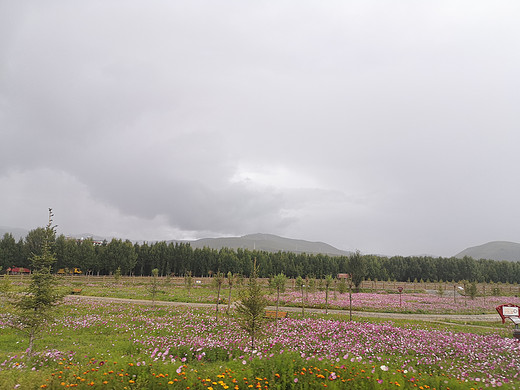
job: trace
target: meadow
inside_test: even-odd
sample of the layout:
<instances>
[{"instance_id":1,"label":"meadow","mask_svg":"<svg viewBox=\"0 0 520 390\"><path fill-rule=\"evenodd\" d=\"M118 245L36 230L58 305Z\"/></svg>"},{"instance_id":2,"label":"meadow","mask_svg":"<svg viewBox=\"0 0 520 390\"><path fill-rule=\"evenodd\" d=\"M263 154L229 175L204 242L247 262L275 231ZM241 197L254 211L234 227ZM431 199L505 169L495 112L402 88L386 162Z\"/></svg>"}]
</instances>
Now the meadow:
<instances>
[{"instance_id":1,"label":"meadow","mask_svg":"<svg viewBox=\"0 0 520 390\"><path fill-rule=\"evenodd\" d=\"M413 283L381 282L366 281L362 284L361 292L349 295L348 292L339 293L337 286L329 291L328 309L346 310L350 309L350 298L352 298L352 310L358 311L387 312L426 314L495 314L497 306L505 303L520 304L520 291L518 286L503 284L479 284L477 296L473 299L460 293L459 288L454 295L453 288L456 284L448 283L444 284L420 282ZM82 288L82 295L132 299L151 299L149 288L151 282L149 277L123 277L117 282L111 277L76 277L63 277L61 284L66 291L76 288ZM162 277L159 283L155 299L159 301L172 302L215 303L217 298L216 288L212 288L211 278L196 278L192 287L188 292L183 278L170 278ZM308 308L325 309L326 301L324 288L316 282L313 287L304 289L304 305ZM302 292L294 286L294 280L288 280L285 291L280 296L280 305L292 307L302 307ZM236 282L231 289L231 295L229 296L229 287L225 281L221 287L220 301L226 305L229 297L233 303L238 299L239 286ZM268 280L264 278L263 283L269 303L275 306L277 297L274 290L268 288ZM397 287L403 287L402 295L398 293ZM19 287L24 285L18 280Z\"/></svg>"},{"instance_id":2,"label":"meadow","mask_svg":"<svg viewBox=\"0 0 520 390\"><path fill-rule=\"evenodd\" d=\"M11 320L4 304L0 309L0 389L60 389L69 387L119 389L316 389L320 388L397 389L463 389L497 387L511 389L520 388L520 343L512 338L511 325L495 322L472 328L463 324L444 324L407 320L364 319L356 316L350 322L346 311L332 314L291 312L287 319L266 320L261 337L252 349L247 333L241 329L233 312L226 315L227 290L223 287L221 295L224 299L219 317L215 319L215 308L199 308L89 300L69 295L59 307L54 320L37 343L37 354L31 357L24 356L28 341L6 324ZM450 296L438 297L417 288L401 296L383 291L352 294L358 308L375 311L378 305L386 305L385 310L443 312L444 303L449 306ZM82 288L81 294L150 300L149 280L126 279L118 280L77 278L62 278L63 289ZM188 291L178 282L164 279L156 300L216 303L216 290L206 281ZM507 303L516 297L478 297L474 300L452 297L451 302L470 313L488 312L496 306L495 302ZM323 290L310 293L305 302L320 308L324 301ZM285 304L301 304L301 294L289 288L283 296ZM339 308L349 295L330 292L330 304ZM13 288L23 288L24 280L12 279ZM266 295L273 301L275 294L266 288ZM372 305L376 295L385 296ZM232 292L232 299L236 299L236 287ZM403 308L406 299L411 301Z\"/></svg>"}]
</instances>

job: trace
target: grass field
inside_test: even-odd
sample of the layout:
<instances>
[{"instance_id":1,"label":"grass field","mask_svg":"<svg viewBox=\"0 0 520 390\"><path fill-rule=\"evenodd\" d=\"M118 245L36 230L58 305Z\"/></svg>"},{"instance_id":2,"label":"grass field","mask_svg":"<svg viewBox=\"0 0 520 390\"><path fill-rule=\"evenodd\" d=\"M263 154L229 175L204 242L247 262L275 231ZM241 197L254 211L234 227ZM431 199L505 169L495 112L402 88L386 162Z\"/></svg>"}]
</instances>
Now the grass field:
<instances>
[{"instance_id":1,"label":"grass field","mask_svg":"<svg viewBox=\"0 0 520 390\"><path fill-rule=\"evenodd\" d=\"M307 313L305 317L292 311L286 320L266 320L262 337L252 349L247 335L239 326L233 313L226 315L227 289L220 294L225 299L217 321L214 308L194 308L140 304L88 301L75 297L67 297L59 307L54 322L50 324L36 344L37 354L30 358L24 355L28 340L6 325L11 319L4 303L0 309L0 389L60 389L69 387L119 389L269 389L368 388L461 389L498 387L515 389L520 387L520 343L512 338L511 325L498 323L426 323L415 320L393 320L355 317L350 322L345 314ZM149 279L123 279L119 281L97 278L63 278L61 285L65 292L74 288L82 288L81 294L150 300ZM189 296L181 281L163 279L156 300L215 303L216 292L207 281L191 289ZM13 289L22 288L24 281L13 278L10 282ZM460 308L468 307L470 300L461 299ZM413 294L430 296L416 288ZM314 292L317 302L323 292ZM293 304L297 305L300 298L296 293ZM231 299L236 299L236 288Z\"/></svg>"},{"instance_id":2,"label":"grass field","mask_svg":"<svg viewBox=\"0 0 520 390\"><path fill-rule=\"evenodd\" d=\"M478 287L479 294L474 299L459 293L459 288L454 295L453 287L463 285L450 283L409 283L364 281L362 285L361 293L352 294L352 309L358 311L397 312L403 313L434 314L444 313L471 314L496 313L495 306L506 303L520 304L519 287L515 285L497 284L487 285L482 283ZM152 299L150 289L151 277L122 277L118 280L110 276L91 277L81 276L66 276L59 279L64 292L69 293L75 288L80 288L82 296L91 296L136 299ZM192 288L188 291L184 284L184 278L158 278L158 285L155 301L206 303L216 303L217 290L212 287L211 278L194 278ZM325 291L315 282L315 288L304 289L304 307L325 308ZM286 306L300 307L302 300L301 292L294 287L294 280L288 280L285 291L280 298L280 303ZM332 309L348 310L350 305L348 293L339 294L337 287L329 292L328 307ZM11 276L11 287L21 289L28 281L29 277ZM229 295L228 284L224 282L221 289L220 302L227 303ZM273 305L277 299L274 290L267 288L267 280L263 280L267 297ZM235 283L231 290L231 303L238 299L239 286ZM403 294L397 293L397 287L403 287ZM492 291L499 292L492 296Z\"/></svg>"}]
</instances>

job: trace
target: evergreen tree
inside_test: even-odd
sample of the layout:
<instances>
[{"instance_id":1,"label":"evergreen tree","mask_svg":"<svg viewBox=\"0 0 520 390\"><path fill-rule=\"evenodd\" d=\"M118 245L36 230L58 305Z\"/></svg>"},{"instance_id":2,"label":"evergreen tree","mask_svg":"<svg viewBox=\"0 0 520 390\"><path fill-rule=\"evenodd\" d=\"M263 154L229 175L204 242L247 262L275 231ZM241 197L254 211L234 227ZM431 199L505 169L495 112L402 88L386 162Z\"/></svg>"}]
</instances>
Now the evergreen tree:
<instances>
[{"instance_id":1,"label":"evergreen tree","mask_svg":"<svg viewBox=\"0 0 520 390\"><path fill-rule=\"evenodd\" d=\"M236 304L236 309L239 315L238 321L242 329L243 329L248 333L251 338L251 349L254 350L255 346L255 340L258 338L263 326L264 320L264 310L267 305L267 301L264 296L260 285L258 281L258 270L255 262L253 265L248 284L241 292L240 297L240 301Z\"/></svg>"},{"instance_id":2,"label":"evergreen tree","mask_svg":"<svg viewBox=\"0 0 520 390\"><path fill-rule=\"evenodd\" d=\"M11 233L5 233L3 237L0 241L0 263L1 271L5 271L10 267L14 265L18 265L16 261L16 241Z\"/></svg>"},{"instance_id":3,"label":"evergreen tree","mask_svg":"<svg viewBox=\"0 0 520 390\"><path fill-rule=\"evenodd\" d=\"M34 254L31 259L32 270L30 283L26 290L19 296L11 296L15 319L12 326L28 336L29 344L26 355L31 356L33 351L35 341L38 336L53 317L53 310L61 300L63 296L56 287L55 277L51 272L51 267L56 261L56 256L51 247L53 241L55 236L55 226L52 225L53 210L49 208L49 221L44 231L41 250L41 254Z\"/></svg>"},{"instance_id":4,"label":"evergreen tree","mask_svg":"<svg viewBox=\"0 0 520 390\"><path fill-rule=\"evenodd\" d=\"M5 303L7 302L9 298L9 294L12 286L9 274L4 274L0 282L0 296L5 296L5 298L1 299L2 304L1 302L0 308L4 308Z\"/></svg>"},{"instance_id":5,"label":"evergreen tree","mask_svg":"<svg viewBox=\"0 0 520 390\"><path fill-rule=\"evenodd\" d=\"M115 283L119 283L121 278L121 267L117 267L116 272L115 270L114 277Z\"/></svg>"},{"instance_id":6,"label":"evergreen tree","mask_svg":"<svg viewBox=\"0 0 520 390\"><path fill-rule=\"evenodd\" d=\"M477 286L477 283L474 281L470 283L467 288L467 293L473 301L476 297L478 292Z\"/></svg>"}]
</instances>

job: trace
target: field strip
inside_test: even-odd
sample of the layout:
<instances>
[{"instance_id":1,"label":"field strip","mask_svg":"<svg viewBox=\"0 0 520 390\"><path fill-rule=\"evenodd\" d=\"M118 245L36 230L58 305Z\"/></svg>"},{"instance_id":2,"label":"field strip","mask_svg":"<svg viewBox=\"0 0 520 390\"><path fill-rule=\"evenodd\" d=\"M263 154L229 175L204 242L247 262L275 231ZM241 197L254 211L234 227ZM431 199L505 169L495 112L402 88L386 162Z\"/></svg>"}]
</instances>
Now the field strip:
<instances>
[{"instance_id":1,"label":"field strip","mask_svg":"<svg viewBox=\"0 0 520 390\"><path fill-rule=\"evenodd\" d=\"M421 314L378 312L377 312L352 311L353 315L359 317L367 317L393 319L401 319L425 321L438 322L448 321L465 322L499 322L500 318L498 314ZM110 302L131 303L135 304L152 305L155 304L151 300L145 300L121 298L89 296L73 295L69 295L70 298L75 298L83 300L90 300ZM156 306L181 306L197 308L215 308L215 303L196 303L184 302L162 301L155 301ZM297 313L301 313L301 308L295 307L284 307L280 306L278 311L285 311ZM328 309L329 314L343 315L348 316L350 311L344 310ZM324 309L309 308L305 308L305 313L324 313ZM267 306L266 310L276 310L275 306ZM219 308L225 308L226 304L220 304Z\"/></svg>"}]
</instances>

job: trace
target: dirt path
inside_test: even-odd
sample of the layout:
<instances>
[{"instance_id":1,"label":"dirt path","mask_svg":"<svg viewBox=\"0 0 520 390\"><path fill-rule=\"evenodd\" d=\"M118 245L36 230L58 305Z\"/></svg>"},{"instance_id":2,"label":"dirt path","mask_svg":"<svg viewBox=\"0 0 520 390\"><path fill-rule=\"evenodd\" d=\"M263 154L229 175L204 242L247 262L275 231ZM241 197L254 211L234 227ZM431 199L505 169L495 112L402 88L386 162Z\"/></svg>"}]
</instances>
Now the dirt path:
<instances>
[{"instance_id":1,"label":"dirt path","mask_svg":"<svg viewBox=\"0 0 520 390\"><path fill-rule=\"evenodd\" d=\"M384 318L389 319L405 319L445 323L456 322L470 323L473 322L486 322L495 323L500 322L500 318L498 314L478 314L474 315L460 314L418 314L398 313L372 312L352 311L352 315L358 317ZM154 304L149 300L127 299L122 298L100 297L92 296L70 295L71 298L78 298L84 300L88 300L108 302L117 302L150 305ZM154 305L163 306L177 306L198 307L215 308L215 304L205 303L172 302L160 301L156 301ZM279 311L284 311L300 313L302 308L294 307L279 307ZM329 309L327 313L334 314L342 314L349 317L349 310L339 310ZM324 309L305 308L305 313L324 313ZM275 310L275 306L268 306L267 310ZM226 304L221 304L220 307L226 307Z\"/></svg>"}]
</instances>

